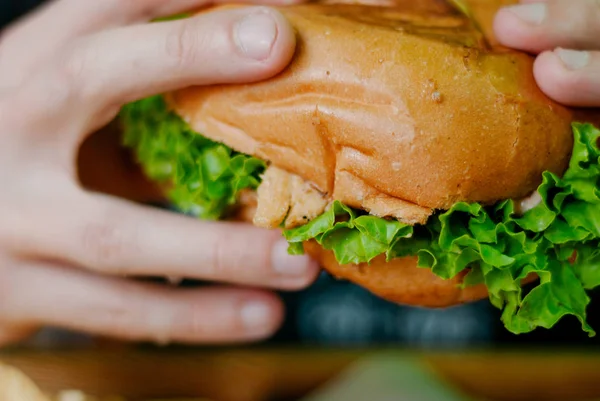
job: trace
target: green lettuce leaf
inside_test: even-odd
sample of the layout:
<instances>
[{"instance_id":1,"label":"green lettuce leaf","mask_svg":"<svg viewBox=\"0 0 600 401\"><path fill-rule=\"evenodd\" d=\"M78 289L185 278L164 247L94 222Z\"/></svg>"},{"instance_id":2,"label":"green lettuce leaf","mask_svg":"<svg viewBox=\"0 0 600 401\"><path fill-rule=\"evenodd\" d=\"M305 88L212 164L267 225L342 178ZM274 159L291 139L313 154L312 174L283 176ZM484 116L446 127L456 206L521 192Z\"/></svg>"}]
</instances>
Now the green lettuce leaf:
<instances>
[{"instance_id":1,"label":"green lettuce leaf","mask_svg":"<svg viewBox=\"0 0 600 401\"><path fill-rule=\"evenodd\" d=\"M469 271L462 285L484 284L488 287L491 303L503 310L502 319L507 329L514 333L527 333L538 327L549 328L566 315L572 315L581 322L583 330L591 336L596 333L586 322L586 308L589 302L586 291L600 285L600 150L598 146L600 131L590 124L573 124L574 146L569 168L561 178L549 172L544 173L542 184L537 188L543 202L521 216L515 215L515 202L508 200L491 207L484 207L478 204L456 203L450 210L433 215L425 226L411 227L398 222L364 215L347 207L336 201L326 213L304 226L285 231L284 234L295 254L301 252L300 243L313 239L326 249L332 250L340 263L367 263L384 253L388 259L410 255L418 255L418 266L431 269L433 273L444 279L449 279L464 271ZM526 294L521 286L521 281L533 273L539 277L539 282ZM361 222L368 218L368 227Z\"/></svg>"},{"instance_id":2,"label":"green lettuce leaf","mask_svg":"<svg viewBox=\"0 0 600 401\"><path fill-rule=\"evenodd\" d=\"M224 218L236 203L240 191L247 189L256 189L260 182L260 175L264 171L265 165L261 160L242 154L236 153L226 146L212 141L196 133L179 117L169 110L162 96L156 96L126 105L121 112L121 118L123 125L123 144L127 147L133 149L137 158L149 178L164 183L169 187L169 200L181 211L203 219L214 220Z\"/></svg>"},{"instance_id":3,"label":"green lettuce leaf","mask_svg":"<svg viewBox=\"0 0 600 401\"><path fill-rule=\"evenodd\" d=\"M180 14L176 14L157 18L156 18L151 22L167 22L180 20L189 18L193 16L193 13L178 13Z\"/></svg>"},{"instance_id":4,"label":"green lettuce leaf","mask_svg":"<svg viewBox=\"0 0 600 401\"><path fill-rule=\"evenodd\" d=\"M418 256L418 266L431 269L433 273L444 279L450 279L463 272L467 272L462 286L482 284L488 286L490 302L502 311L502 320L508 330L514 333L527 333L539 327L550 328L565 316L573 316L581 322L583 330L594 336L594 331L586 322L586 308L589 302L586 292L600 285L600 131L589 124L573 124L574 146L569 168L561 177L546 171L538 191L542 202L521 216L515 215L515 203L509 199L488 207L477 204L457 203L449 210L434 214L425 225L410 226L394 220L378 218L348 207L335 200L321 216L300 227L283 231L291 254L303 254L303 242L313 240L332 252L341 264L367 263L382 254L389 260L397 257ZM169 184L171 201L181 210L204 219L221 219L235 204L242 189L256 189L265 166L262 161L233 151L224 145L209 140L195 132L175 114L169 111L161 97L153 97L123 107L124 145L133 149L148 177ZM528 292L519 284L532 273L540 278Z\"/></svg>"}]
</instances>

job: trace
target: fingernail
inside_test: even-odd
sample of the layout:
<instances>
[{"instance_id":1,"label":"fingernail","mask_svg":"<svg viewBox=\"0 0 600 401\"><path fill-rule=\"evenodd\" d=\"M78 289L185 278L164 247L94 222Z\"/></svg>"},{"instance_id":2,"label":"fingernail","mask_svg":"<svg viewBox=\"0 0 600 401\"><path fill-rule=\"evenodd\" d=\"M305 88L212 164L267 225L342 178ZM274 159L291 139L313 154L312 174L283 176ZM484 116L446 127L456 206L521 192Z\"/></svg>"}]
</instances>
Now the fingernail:
<instances>
[{"instance_id":1,"label":"fingernail","mask_svg":"<svg viewBox=\"0 0 600 401\"><path fill-rule=\"evenodd\" d=\"M527 23L534 24L538 25L542 23L546 17L547 13L547 8L546 4L540 3L534 3L532 4L527 4L508 7L506 9L515 15L520 19Z\"/></svg>"},{"instance_id":2,"label":"fingernail","mask_svg":"<svg viewBox=\"0 0 600 401\"><path fill-rule=\"evenodd\" d=\"M310 262L309 256L301 255L289 255L288 250L289 244L283 238L274 244L272 251L272 267L276 273L285 276L299 277L305 275L308 270Z\"/></svg>"},{"instance_id":3,"label":"fingernail","mask_svg":"<svg viewBox=\"0 0 600 401\"><path fill-rule=\"evenodd\" d=\"M241 317L244 327L249 331L260 331L270 327L272 311L270 307L266 304L261 302L253 301L243 306L241 310Z\"/></svg>"},{"instance_id":4,"label":"fingernail","mask_svg":"<svg viewBox=\"0 0 600 401\"><path fill-rule=\"evenodd\" d=\"M580 51L564 49L559 48L555 50L555 54L559 57L566 67L571 70L577 70L583 68L588 65L590 58L590 53L586 51Z\"/></svg>"},{"instance_id":5,"label":"fingernail","mask_svg":"<svg viewBox=\"0 0 600 401\"><path fill-rule=\"evenodd\" d=\"M242 53L247 57L257 60L264 60L268 58L271 53L272 48L276 40L278 33L277 24L270 12L266 11L259 11L245 16L242 20L237 23L235 31L235 39L238 46Z\"/></svg>"}]
</instances>

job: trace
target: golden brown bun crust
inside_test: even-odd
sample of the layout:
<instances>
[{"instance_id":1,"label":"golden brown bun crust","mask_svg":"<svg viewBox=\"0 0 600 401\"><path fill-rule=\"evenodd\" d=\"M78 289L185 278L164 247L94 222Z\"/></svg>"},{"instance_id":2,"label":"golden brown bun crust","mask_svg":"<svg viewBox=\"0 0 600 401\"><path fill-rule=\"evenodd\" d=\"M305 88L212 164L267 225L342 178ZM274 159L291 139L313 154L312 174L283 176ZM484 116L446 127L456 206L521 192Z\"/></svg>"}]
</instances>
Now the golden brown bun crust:
<instances>
[{"instance_id":1,"label":"golden brown bun crust","mask_svg":"<svg viewBox=\"0 0 600 401\"><path fill-rule=\"evenodd\" d=\"M444 280L436 276L428 269L417 267L417 257L396 258L386 263L384 254L376 258L370 264L350 265L340 265L335 258L333 252L325 250L316 243L310 242L305 244L305 250L312 257L320 262L321 266L335 277L351 281L365 288L378 296L395 303L428 307L444 307L485 299L489 295L484 284L461 289L460 285L466 273L459 275L453 279Z\"/></svg>"},{"instance_id":2,"label":"golden brown bun crust","mask_svg":"<svg viewBox=\"0 0 600 401\"><path fill-rule=\"evenodd\" d=\"M567 166L572 144L571 113L544 96L534 82L531 56L487 45L484 37L469 20L442 1L395 0L393 8L350 5L311 4L280 8L298 32L297 52L289 67L277 77L255 84L189 88L173 93L170 99L176 111L198 131L239 151L260 157L311 182L321 191L354 207L368 209L362 200L363 194L389 196L418 205L427 216L429 208L447 209L458 201L492 203L501 199L523 197L535 189L546 169L561 174Z\"/></svg>"}]
</instances>

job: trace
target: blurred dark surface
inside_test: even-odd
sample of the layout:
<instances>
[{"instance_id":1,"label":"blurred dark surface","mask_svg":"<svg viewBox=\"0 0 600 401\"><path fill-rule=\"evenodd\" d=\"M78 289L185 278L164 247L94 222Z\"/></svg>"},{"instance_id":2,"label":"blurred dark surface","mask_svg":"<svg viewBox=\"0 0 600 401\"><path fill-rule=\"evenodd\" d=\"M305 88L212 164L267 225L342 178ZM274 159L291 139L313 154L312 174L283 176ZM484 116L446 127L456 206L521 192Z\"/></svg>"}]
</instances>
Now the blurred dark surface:
<instances>
[{"instance_id":1,"label":"blurred dark surface","mask_svg":"<svg viewBox=\"0 0 600 401\"><path fill-rule=\"evenodd\" d=\"M338 281L323 273L318 282L309 289L299 293L284 295L288 309L288 318L284 327L274 341L297 341L310 344L331 346L399 344L413 348L436 349L485 348L497 346L525 345L588 346L595 347L600 346L598 338L588 338L575 318L565 318L551 330L539 329L531 334L515 336L505 330L500 318L500 311L493 307L487 300L446 309L425 309L400 306L386 302L372 295L363 289L350 283ZM600 327L600 317L595 296L588 310L588 320L592 327Z\"/></svg>"},{"instance_id":2,"label":"blurred dark surface","mask_svg":"<svg viewBox=\"0 0 600 401\"><path fill-rule=\"evenodd\" d=\"M3 27L11 21L19 17L30 10L44 2L43 0L0 0L0 27Z\"/></svg>"},{"instance_id":3,"label":"blurred dark surface","mask_svg":"<svg viewBox=\"0 0 600 401\"><path fill-rule=\"evenodd\" d=\"M529 335L514 336L505 331L500 320L500 313L486 301L443 310L430 310L398 306L378 299L366 291L349 283L336 281L324 273L315 285L303 292L283 294L288 310L287 319L282 329L271 341L275 343L301 343L328 346L361 346L390 343L422 348L463 348L534 344L538 345L585 346L595 347L600 346L600 338L589 339L582 331L579 323L573 318L566 318L551 331L540 329ZM43 2L38 0L0 0L0 14L2 26ZM588 309L589 322L596 330L600 329L600 311L597 307L597 291L591 296L595 299ZM198 285L195 283L184 283L184 285ZM45 34L40 31L40 39Z\"/></svg>"}]
</instances>

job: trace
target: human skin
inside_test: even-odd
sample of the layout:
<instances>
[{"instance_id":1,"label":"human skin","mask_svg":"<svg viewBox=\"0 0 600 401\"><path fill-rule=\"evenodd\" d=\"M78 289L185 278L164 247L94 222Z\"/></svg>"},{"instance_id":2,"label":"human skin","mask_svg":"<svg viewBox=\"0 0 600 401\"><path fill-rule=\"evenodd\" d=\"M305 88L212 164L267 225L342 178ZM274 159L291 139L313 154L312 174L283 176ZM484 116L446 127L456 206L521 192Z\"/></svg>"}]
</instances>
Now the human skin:
<instances>
[{"instance_id":1,"label":"human skin","mask_svg":"<svg viewBox=\"0 0 600 401\"><path fill-rule=\"evenodd\" d=\"M533 53L537 56L534 66L534 72L536 80L541 89L551 98L566 105L582 107L600 107L600 2L596 0L552 0L542 1L522 0L520 4L504 8L497 13L494 24L496 36L501 43L509 47Z\"/></svg>"},{"instance_id":2,"label":"human skin","mask_svg":"<svg viewBox=\"0 0 600 401\"><path fill-rule=\"evenodd\" d=\"M0 344L18 341L46 325L128 340L194 343L221 343L260 340L272 334L281 323L283 312L281 301L272 293L272 289L291 290L305 287L318 275L318 267L306 257L287 256L287 246L278 233L229 222L201 222L84 188L78 179L77 156L81 143L91 134L114 119L123 103L190 85L249 82L267 78L286 68L295 50L295 34L281 14L267 7L251 7L209 14L183 20L147 24L155 18L210 5L204 0L153 0L82 2L78 0L57 0L3 31L0 43L0 218ZM170 276L210 280L217 285L201 289L185 289L142 282L135 277ZM271 4L282 4L284 0L270 0Z\"/></svg>"}]
</instances>

